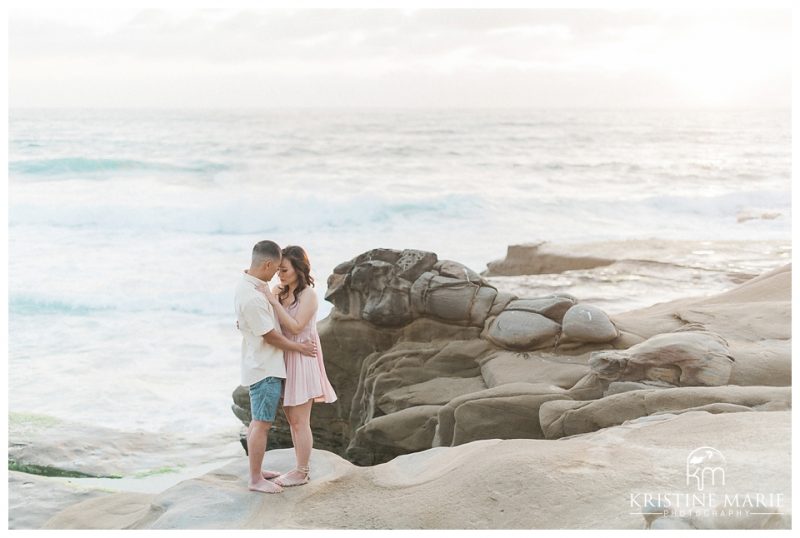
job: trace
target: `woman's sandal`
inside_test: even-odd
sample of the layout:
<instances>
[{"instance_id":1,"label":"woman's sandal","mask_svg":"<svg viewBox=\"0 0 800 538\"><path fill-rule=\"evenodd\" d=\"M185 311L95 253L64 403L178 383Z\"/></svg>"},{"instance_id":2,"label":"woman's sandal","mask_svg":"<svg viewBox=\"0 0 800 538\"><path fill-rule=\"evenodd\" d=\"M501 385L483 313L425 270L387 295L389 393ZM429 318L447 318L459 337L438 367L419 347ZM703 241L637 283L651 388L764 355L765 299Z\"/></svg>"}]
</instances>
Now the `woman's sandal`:
<instances>
[{"instance_id":1,"label":"woman's sandal","mask_svg":"<svg viewBox=\"0 0 800 538\"><path fill-rule=\"evenodd\" d=\"M302 467L298 466L298 467L288 472L273 480L274 483L284 487L298 486L308 483L310 478L309 474L310 470L308 466ZM302 479L287 478L287 475L295 471L304 475Z\"/></svg>"}]
</instances>

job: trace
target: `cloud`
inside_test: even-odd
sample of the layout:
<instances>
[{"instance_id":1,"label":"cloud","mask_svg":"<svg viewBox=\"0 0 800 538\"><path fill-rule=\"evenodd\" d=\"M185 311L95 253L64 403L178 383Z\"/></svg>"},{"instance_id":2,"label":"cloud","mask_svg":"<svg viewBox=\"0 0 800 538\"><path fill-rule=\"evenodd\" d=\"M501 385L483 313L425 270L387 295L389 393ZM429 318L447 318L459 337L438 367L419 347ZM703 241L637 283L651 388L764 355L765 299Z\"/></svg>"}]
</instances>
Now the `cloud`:
<instances>
[{"instance_id":1,"label":"cloud","mask_svg":"<svg viewBox=\"0 0 800 538\"><path fill-rule=\"evenodd\" d=\"M432 80L443 107L470 94L474 107L500 96L513 106L536 106L520 89L540 86L548 92L536 91L539 101L567 106L588 101L575 95L594 87L608 106L624 106L622 86L649 88L651 106L683 100L686 105L709 103L716 94L703 90L693 96L691 80L703 80L705 72L715 73L725 84L737 84L750 72L756 83L790 80L791 18L776 10L707 12L635 10L314 10L204 10L182 11L142 10L68 10L64 12L10 11L9 16L10 100L13 106L46 106L48 101L68 107L71 99L113 102L113 91L123 107L130 103L152 106L153 96L144 104L139 91L126 95L123 88L175 86L189 92L204 92L198 81L231 76L244 85L283 87L286 95L275 95L274 103L296 106L298 94L307 102L329 105L334 87L338 103L356 105L364 101L360 85L370 88L383 106L414 106L402 89L421 80ZM245 92L232 91L226 84L216 83L217 91L198 100L212 106L236 106ZM728 92L725 104L752 105L777 94L751 87L745 94ZM76 92L47 98L32 87L50 83ZM789 83L778 93L786 106L790 103ZM246 101L247 106L259 106L259 100L251 96ZM300 88L313 79L315 89ZM187 103L184 99L164 106Z\"/></svg>"}]
</instances>

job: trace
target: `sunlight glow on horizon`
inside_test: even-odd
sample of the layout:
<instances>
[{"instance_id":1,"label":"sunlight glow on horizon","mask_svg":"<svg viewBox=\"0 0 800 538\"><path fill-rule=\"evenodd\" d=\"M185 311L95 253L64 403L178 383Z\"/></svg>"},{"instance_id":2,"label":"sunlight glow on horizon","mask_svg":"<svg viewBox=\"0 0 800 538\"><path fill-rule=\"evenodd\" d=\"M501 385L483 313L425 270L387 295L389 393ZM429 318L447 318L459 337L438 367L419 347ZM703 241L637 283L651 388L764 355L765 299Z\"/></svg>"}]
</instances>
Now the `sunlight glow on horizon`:
<instances>
[{"instance_id":1,"label":"sunlight glow on horizon","mask_svg":"<svg viewBox=\"0 0 800 538\"><path fill-rule=\"evenodd\" d=\"M268 10L252 11L230 10L10 10L9 15L9 102L11 107L292 107L296 106L437 107L789 107L791 103L791 18L776 10L709 12L637 10Z\"/></svg>"}]
</instances>

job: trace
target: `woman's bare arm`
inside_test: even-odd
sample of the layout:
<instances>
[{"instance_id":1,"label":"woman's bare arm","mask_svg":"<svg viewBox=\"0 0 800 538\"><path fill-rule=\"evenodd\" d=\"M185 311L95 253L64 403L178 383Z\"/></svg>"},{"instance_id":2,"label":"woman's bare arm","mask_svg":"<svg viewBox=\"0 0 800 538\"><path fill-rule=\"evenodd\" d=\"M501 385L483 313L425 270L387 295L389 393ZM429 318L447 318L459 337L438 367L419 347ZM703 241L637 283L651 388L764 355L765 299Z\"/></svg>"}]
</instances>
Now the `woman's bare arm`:
<instances>
[{"instance_id":1,"label":"woman's bare arm","mask_svg":"<svg viewBox=\"0 0 800 538\"><path fill-rule=\"evenodd\" d=\"M304 355L314 356L316 353L316 343L310 340L306 340L302 342L295 342L286 338L278 331L274 329L261 336L267 343L276 347L284 351L297 351Z\"/></svg>"},{"instance_id":2,"label":"woman's bare arm","mask_svg":"<svg viewBox=\"0 0 800 538\"><path fill-rule=\"evenodd\" d=\"M313 289L308 288L301 293L298 299L299 305L296 314L296 318L291 316L275 297L274 302L270 301L282 326L286 328L290 333L295 335L300 333L311 321L317 311L318 300Z\"/></svg>"}]
</instances>

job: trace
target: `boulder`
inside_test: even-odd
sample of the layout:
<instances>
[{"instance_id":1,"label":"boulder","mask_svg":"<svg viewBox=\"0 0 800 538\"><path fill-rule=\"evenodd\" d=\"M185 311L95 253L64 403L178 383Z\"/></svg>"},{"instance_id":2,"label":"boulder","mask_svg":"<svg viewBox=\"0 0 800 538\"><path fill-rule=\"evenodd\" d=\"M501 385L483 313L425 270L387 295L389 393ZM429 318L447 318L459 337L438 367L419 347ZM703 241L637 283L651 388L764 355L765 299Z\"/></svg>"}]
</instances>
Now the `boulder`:
<instances>
[{"instance_id":1,"label":"boulder","mask_svg":"<svg viewBox=\"0 0 800 538\"><path fill-rule=\"evenodd\" d=\"M590 343L604 343L614 341L619 335L619 331L604 311L591 305L578 304L569 308L563 316L562 325L562 338Z\"/></svg>"},{"instance_id":2,"label":"boulder","mask_svg":"<svg viewBox=\"0 0 800 538\"><path fill-rule=\"evenodd\" d=\"M428 316L451 323L472 325L482 327L497 294L497 290L491 287L474 283L468 280L440 276L433 272L426 272L416 280L411 289L411 304L417 315Z\"/></svg>"},{"instance_id":3,"label":"boulder","mask_svg":"<svg viewBox=\"0 0 800 538\"><path fill-rule=\"evenodd\" d=\"M602 379L618 381L662 381L676 386L697 385L726 385L730 378L734 359L731 355L726 341L719 335L705 331L680 331L657 335L626 350L600 351L592 353L588 364Z\"/></svg>"},{"instance_id":4,"label":"boulder","mask_svg":"<svg viewBox=\"0 0 800 538\"><path fill-rule=\"evenodd\" d=\"M514 350L530 350L554 346L561 329L559 324L542 315L525 311L506 310L489 322L488 329L485 333L486 338L501 347Z\"/></svg>"},{"instance_id":5,"label":"boulder","mask_svg":"<svg viewBox=\"0 0 800 538\"><path fill-rule=\"evenodd\" d=\"M410 291L412 283L423 273L433 267L437 263L436 253L414 250L373 249L337 266L328 279L328 291L324 297L336 306L336 315L341 319L364 320L381 327L402 327L415 319L410 307Z\"/></svg>"}]
</instances>

